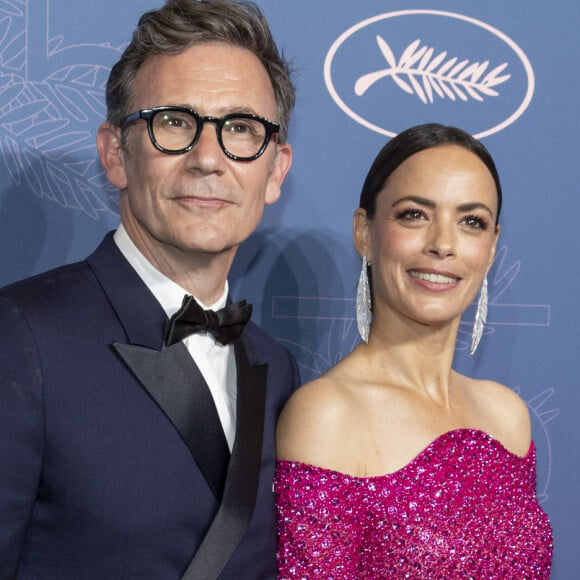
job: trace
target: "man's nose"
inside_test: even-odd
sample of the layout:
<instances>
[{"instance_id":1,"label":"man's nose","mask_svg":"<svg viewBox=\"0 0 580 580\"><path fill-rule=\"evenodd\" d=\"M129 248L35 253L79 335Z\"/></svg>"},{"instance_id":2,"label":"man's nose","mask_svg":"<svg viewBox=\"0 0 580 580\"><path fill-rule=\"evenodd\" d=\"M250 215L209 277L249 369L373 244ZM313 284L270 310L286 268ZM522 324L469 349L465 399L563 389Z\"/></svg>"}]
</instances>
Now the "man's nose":
<instances>
[{"instance_id":1,"label":"man's nose","mask_svg":"<svg viewBox=\"0 0 580 580\"><path fill-rule=\"evenodd\" d=\"M191 161L199 169L206 171L211 171L223 164L227 158L221 147L218 138L216 123L206 121L201 128L197 141L191 150L186 154Z\"/></svg>"}]
</instances>

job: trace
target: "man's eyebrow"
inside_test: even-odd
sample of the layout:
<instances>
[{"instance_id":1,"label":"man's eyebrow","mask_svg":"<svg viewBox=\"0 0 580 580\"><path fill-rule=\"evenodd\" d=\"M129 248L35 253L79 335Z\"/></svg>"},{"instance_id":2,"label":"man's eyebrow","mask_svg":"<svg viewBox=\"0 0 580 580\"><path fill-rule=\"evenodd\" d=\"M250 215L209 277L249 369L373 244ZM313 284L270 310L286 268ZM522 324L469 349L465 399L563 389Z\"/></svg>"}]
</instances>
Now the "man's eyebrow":
<instances>
[{"instance_id":1,"label":"man's eyebrow","mask_svg":"<svg viewBox=\"0 0 580 580\"><path fill-rule=\"evenodd\" d=\"M234 114L238 113L243 114L251 114L258 115L255 109L246 105L236 105L223 107L217 110L216 116L223 116L229 114ZM190 103L181 103L170 106L174 106L186 108L192 110L201 115L204 116L198 108Z\"/></svg>"}]
</instances>

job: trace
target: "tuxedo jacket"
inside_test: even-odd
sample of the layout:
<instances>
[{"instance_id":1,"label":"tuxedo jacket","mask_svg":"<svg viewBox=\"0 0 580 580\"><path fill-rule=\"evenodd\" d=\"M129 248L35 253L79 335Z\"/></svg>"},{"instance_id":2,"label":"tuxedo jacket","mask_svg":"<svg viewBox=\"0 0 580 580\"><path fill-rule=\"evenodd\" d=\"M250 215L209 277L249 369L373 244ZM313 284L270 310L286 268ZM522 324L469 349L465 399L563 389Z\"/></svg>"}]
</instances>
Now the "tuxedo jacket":
<instances>
[{"instance_id":1,"label":"tuxedo jacket","mask_svg":"<svg viewBox=\"0 0 580 580\"><path fill-rule=\"evenodd\" d=\"M217 466L207 449L224 444L215 440L217 413L213 404L200 407L198 399L210 396L204 380L182 342L166 348L163 342L167 317L157 301L119 251L110 233L88 260L57 269L0 290L0 580L92 580L263 579L276 577L275 553L276 535L272 484L275 461L275 423L282 406L299 382L296 363L288 352L251 322L235 344L238 387L236 440L228 464Z\"/></svg>"}]
</instances>

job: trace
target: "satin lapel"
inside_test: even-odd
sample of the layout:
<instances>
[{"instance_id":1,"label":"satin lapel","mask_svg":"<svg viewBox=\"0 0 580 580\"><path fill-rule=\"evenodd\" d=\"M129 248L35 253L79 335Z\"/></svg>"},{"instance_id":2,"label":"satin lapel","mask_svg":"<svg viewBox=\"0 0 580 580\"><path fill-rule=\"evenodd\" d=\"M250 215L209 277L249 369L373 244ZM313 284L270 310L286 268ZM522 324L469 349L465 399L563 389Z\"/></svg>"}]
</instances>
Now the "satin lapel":
<instances>
[{"instance_id":1,"label":"satin lapel","mask_svg":"<svg viewBox=\"0 0 580 580\"><path fill-rule=\"evenodd\" d=\"M104 239L100 246L87 260L97 278L126 334L128 345L117 341L113 346L141 383L169 418L187 445L207 480L216 498L221 499L229 457L229 451L211 395L203 377L182 343L166 349L162 343L167 317L161 306L117 247L111 231Z\"/></svg>"},{"instance_id":2,"label":"satin lapel","mask_svg":"<svg viewBox=\"0 0 580 580\"><path fill-rule=\"evenodd\" d=\"M183 343L178 343L169 347L163 347L161 351L129 344L114 343L113 347L168 417L187 445L218 501L222 498L229 458L229 451L223 430L212 398L206 383Z\"/></svg>"},{"instance_id":3,"label":"satin lapel","mask_svg":"<svg viewBox=\"0 0 580 580\"><path fill-rule=\"evenodd\" d=\"M145 346L159 351L162 347L165 327L167 316L161 306L117 247L111 233L106 236L101 244L93 254L86 259L92 269L109 301L110 305L126 333L128 343Z\"/></svg>"},{"instance_id":4,"label":"satin lapel","mask_svg":"<svg viewBox=\"0 0 580 580\"><path fill-rule=\"evenodd\" d=\"M196 554L182 577L182 580L216 580L223 569L249 526L254 510L259 482L262 456L267 374L268 364L250 366L242 339L235 342L237 368L238 386L236 439L227 475L222 503L216 516Z\"/></svg>"}]
</instances>

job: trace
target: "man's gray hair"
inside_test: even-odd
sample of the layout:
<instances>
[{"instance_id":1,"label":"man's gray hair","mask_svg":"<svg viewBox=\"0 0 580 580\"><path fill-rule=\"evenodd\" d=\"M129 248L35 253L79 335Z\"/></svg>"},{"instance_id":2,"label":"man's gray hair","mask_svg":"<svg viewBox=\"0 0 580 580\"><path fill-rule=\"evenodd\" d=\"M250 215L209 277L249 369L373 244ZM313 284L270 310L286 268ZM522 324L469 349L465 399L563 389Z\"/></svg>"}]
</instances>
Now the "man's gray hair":
<instances>
[{"instance_id":1,"label":"man's gray hair","mask_svg":"<svg viewBox=\"0 0 580 580\"><path fill-rule=\"evenodd\" d=\"M276 103L277 121L280 125L279 142L284 143L287 137L290 114L295 102L295 88L290 78L291 72L290 67L279 51L274 41L267 22L259 8L253 2L224 0L168 0L162 8L148 12L142 15L130 43L117 63L113 66L108 80L106 94L109 124L120 126L124 117L133 112L130 108L136 74L142 65L150 56L179 54L193 45L212 42L222 42L249 50L261 61L271 81Z\"/></svg>"}]
</instances>

